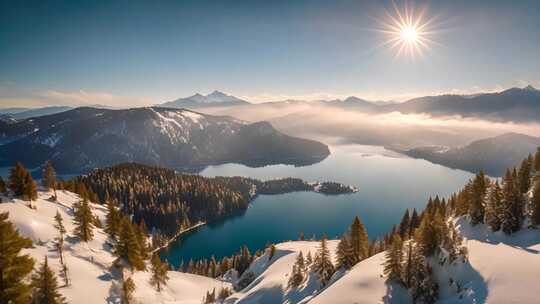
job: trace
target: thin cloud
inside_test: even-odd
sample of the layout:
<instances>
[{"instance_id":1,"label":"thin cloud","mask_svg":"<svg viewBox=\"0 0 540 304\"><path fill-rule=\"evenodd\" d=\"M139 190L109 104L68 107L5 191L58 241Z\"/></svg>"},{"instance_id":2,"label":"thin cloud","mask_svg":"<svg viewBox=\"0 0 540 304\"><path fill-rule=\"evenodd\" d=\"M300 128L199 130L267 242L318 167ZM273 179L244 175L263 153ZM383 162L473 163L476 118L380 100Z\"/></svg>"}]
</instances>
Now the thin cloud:
<instances>
[{"instance_id":1,"label":"thin cloud","mask_svg":"<svg viewBox=\"0 0 540 304\"><path fill-rule=\"evenodd\" d=\"M147 98L121 96L103 92L95 92L83 90L75 91L43 90L34 90L19 88L13 85L4 85L0 87L0 107L38 107L55 105L58 106L73 106L96 105L102 105L114 107L134 107L152 104L153 101Z\"/></svg>"}]
</instances>

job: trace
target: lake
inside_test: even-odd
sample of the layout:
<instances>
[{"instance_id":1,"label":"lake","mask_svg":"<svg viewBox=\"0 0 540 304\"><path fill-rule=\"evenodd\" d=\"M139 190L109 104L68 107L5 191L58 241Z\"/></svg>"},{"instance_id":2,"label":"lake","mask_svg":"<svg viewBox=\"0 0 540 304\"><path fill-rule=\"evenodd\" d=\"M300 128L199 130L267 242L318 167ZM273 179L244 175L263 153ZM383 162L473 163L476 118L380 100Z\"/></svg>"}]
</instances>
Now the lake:
<instances>
[{"instance_id":1,"label":"lake","mask_svg":"<svg viewBox=\"0 0 540 304\"><path fill-rule=\"evenodd\" d=\"M253 168L238 164L226 164L207 167L199 173L204 176L245 176L265 180L286 177L297 177L309 181L333 181L355 186L360 190L356 193L331 196L310 192L299 192L276 195L260 195L252 203L245 213L201 227L184 235L173 243L168 249L161 252L161 256L177 267L182 259L187 263L191 259L209 258L213 255L217 258L233 254L243 245L247 245L252 252L264 248L268 242L276 243L288 240L297 240L301 231L308 238L315 234L318 238L325 232L331 238L336 238L345 232L355 216L359 216L367 229L370 239L383 235L399 222L406 208L423 209L429 196L447 196L460 188L472 177L470 173L441 166L419 159L413 159L377 146L347 145L331 146L331 155L320 163L303 167L297 167L286 165L275 165Z\"/></svg>"}]
</instances>

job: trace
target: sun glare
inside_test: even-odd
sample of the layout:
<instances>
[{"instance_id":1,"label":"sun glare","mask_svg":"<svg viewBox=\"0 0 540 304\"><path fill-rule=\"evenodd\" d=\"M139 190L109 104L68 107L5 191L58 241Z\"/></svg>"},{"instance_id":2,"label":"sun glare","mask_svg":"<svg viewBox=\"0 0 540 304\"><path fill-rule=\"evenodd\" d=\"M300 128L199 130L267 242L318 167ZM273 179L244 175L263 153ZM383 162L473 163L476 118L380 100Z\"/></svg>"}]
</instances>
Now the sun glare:
<instances>
[{"instance_id":1,"label":"sun glare","mask_svg":"<svg viewBox=\"0 0 540 304\"><path fill-rule=\"evenodd\" d=\"M401 9L393 2L393 12L386 11L386 17L376 20L381 24L382 28L377 30L385 35L385 41L377 47L387 46L396 52L396 57L407 56L412 58L424 55L425 51L430 50L432 45L437 43L432 38L436 32L434 24L435 17L430 18L426 17L426 9L415 9L407 5Z\"/></svg>"},{"instance_id":2,"label":"sun glare","mask_svg":"<svg viewBox=\"0 0 540 304\"><path fill-rule=\"evenodd\" d=\"M401 29L400 36L402 40L406 43L416 43L417 41L418 36L417 31L413 26L407 25Z\"/></svg>"}]
</instances>

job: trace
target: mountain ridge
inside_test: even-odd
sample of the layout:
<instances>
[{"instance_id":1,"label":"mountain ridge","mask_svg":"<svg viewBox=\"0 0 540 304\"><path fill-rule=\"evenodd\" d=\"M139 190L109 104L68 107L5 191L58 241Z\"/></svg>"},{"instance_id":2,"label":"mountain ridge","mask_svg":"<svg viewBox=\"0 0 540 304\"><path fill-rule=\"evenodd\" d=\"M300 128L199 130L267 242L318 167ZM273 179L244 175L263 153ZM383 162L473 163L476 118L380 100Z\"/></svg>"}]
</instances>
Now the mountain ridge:
<instances>
[{"instance_id":1,"label":"mountain ridge","mask_svg":"<svg viewBox=\"0 0 540 304\"><path fill-rule=\"evenodd\" d=\"M320 142L288 136L277 131L268 123L259 123L251 124L225 116L216 116L204 114L189 110L158 107L135 108L120 110L99 109L87 107L82 107L65 112L23 120L12 124L0 122L0 162L7 166L16 161L21 161L29 167L40 167L46 159L51 159L60 172L79 172L78 168L88 170L121 162L138 162L151 165L160 165L168 167L197 166L227 162L237 162L254 166L278 163L301 165L316 162L326 157L329 153L328 147Z\"/></svg>"}]
</instances>

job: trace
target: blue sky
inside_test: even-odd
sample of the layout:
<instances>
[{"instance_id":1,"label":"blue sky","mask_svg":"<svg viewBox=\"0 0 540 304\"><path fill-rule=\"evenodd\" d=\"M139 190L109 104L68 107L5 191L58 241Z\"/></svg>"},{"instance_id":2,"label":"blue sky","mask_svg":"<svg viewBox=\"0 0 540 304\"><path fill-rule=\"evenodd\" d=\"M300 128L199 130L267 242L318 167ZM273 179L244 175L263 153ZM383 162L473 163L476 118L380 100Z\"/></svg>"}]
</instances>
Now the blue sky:
<instances>
[{"instance_id":1,"label":"blue sky","mask_svg":"<svg viewBox=\"0 0 540 304\"><path fill-rule=\"evenodd\" d=\"M106 103L113 105L136 105L156 103L199 92L206 93L216 89L255 100L273 100L285 98L315 98L354 95L371 99L403 99L409 96L447 92L463 93L540 83L540 1L408 1L408 6L427 7L427 16L436 18L435 34L431 36L437 43L421 57L395 56L395 50L375 47L388 37L374 29L379 28L385 12L393 10L391 1L360 1L356 0L314 1L209 1L0 1L0 106L53 104ZM397 7L403 8L405 3L396 0Z\"/></svg>"}]
</instances>

